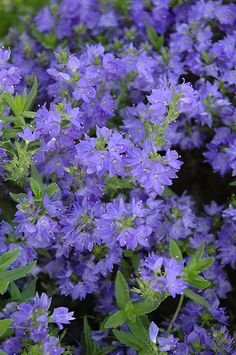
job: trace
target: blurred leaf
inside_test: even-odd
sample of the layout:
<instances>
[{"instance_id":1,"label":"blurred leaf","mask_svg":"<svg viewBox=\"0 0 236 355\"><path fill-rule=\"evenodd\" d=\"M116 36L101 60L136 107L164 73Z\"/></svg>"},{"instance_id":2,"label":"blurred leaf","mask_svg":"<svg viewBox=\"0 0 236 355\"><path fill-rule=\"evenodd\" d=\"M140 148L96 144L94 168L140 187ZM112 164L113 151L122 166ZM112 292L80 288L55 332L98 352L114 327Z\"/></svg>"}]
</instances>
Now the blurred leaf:
<instances>
[{"instance_id":1,"label":"blurred leaf","mask_svg":"<svg viewBox=\"0 0 236 355\"><path fill-rule=\"evenodd\" d=\"M44 191L44 184L42 179L39 173L36 168L32 163L31 166L31 177L37 182L39 186L41 191Z\"/></svg>"},{"instance_id":2,"label":"blurred leaf","mask_svg":"<svg viewBox=\"0 0 236 355\"><path fill-rule=\"evenodd\" d=\"M23 289L22 294L21 300L25 302L29 301L31 299L35 296L36 291L36 287L37 279L35 278L29 283L25 285L27 286Z\"/></svg>"},{"instance_id":3,"label":"blurred leaf","mask_svg":"<svg viewBox=\"0 0 236 355\"><path fill-rule=\"evenodd\" d=\"M49 197L53 196L56 192L60 191L60 190L59 186L55 183L51 183L46 189L45 191L49 196Z\"/></svg>"},{"instance_id":4,"label":"blurred leaf","mask_svg":"<svg viewBox=\"0 0 236 355\"><path fill-rule=\"evenodd\" d=\"M159 36L155 30L150 24L146 24L146 29L148 37L150 41L153 46L154 49L159 53L162 46L163 46L164 42L164 38L163 36Z\"/></svg>"},{"instance_id":5,"label":"blurred leaf","mask_svg":"<svg viewBox=\"0 0 236 355\"><path fill-rule=\"evenodd\" d=\"M29 94L26 100L25 104L23 108L23 111L27 112L28 111L31 109L36 98L37 94L38 87L38 83L36 78L34 78L34 80L33 85Z\"/></svg>"},{"instance_id":6,"label":"blurred leaf","mask_svg":"<svg viewBox=\"0 0 236 355\"><path fill-rule=\"evenodd\" d=\"M23 277L25 277L32 269L35 265L36 263L35 261L25 266L17 268L12 270L0 272L0 286L2 282L11 282Z\"/></svg>"},{"instance_id":7,"label":"blurred leaf","mask_svg":"<svg viewBox=\"0 0 236 355\"><path fill-rule=\"evenodd\" d=\"M184 295L192 301L197 304L204 307L209 308L209 305L207 301L202 297L191 290L189 289L185 289L184 291Z\"/></svg>"},{"instance_id":8,"label":"blurred leaf","mask_svg":"<svg viewBox=\"0 0 236 355\"><path fill-rule=\"evenodd\" d=\"M10 285L10 291L11 299L14 300L20 300L21 298L21 293L20 291L14 282L13 281Z\"/></svg>"},{"instance_id":9,"label":"blurred leaf","mask_svg":"<svg viewBox=\"0 0 236 355\"><path fill-rule=\"evenodd\" d=\"M0 293L2 296L5 292L6 294L7 289L9 285L9 282L5 280L0 280Z\"/></svg>"},{"instance_id":10,"label":"blurred leaf","mask_svg":"<svg viewBox=\"0 0 236 355\"><path fill-rule=\"evenodd\" d=\"M202 277L198 275L191 275L187 274L183 279L189 283L192 286L196 288L203 289L208 288L211 284L212 283L207 280L206 280Z\"/></svg>"},{"instance_id":11,"label":"blurred leaf","mask_svg":"<svg viewBox=\"0 0 236 355\"><path fill-rule=\"evenodd\" d=\"M117 304L118 305L120 309L124 309L127 304L130 300L130 298L128 286L126 281L124 277L121 272L118 271L116 276L115 285L115 293Z\"/></svg>"},{"instance_id":12,"label":"blurred leaf","mask_svg":"<svg viewBox=\"0 0 236 355\"><path fill-rule=\"evenodd\" d=\"M192 259L197 259L195 260L201 259L204 253L204 244L201 244L199 248L197 250L193 255L191 258Z\"/></svg>"},{"instance_id":13,"label":"blurred leaf","mask_svg":"<svg viewBox=\"0 0 236 355\"><path fill-rule=\"evenodd\" d=\"M92 332L86 317L84 317L84 335L86 351L86 354L93 354L94 350L94 342L92 338Z\"/></svg>"},{"instance_id":14,"label":"blurred leaf","mask_svg":"<svg viewBox=\"0 0 236 355\"><path fill-rule=\"evenodd\" d=\"M171 240L169 244L169 252L170 258L174 258L178 260L176 261L181 261L183 258L182 253L177 243L173 240Z\"/></svg>"},{"instance_id":15,"label":"blurred leaf","mask_svg":"<svg viewBox=\"0 0 236 355\"><path fill-rule=\"evenodd\" d=\"M17 259L19 255L19 249L14 249L7 252L0 256L0 272L3 271Z\"/></svg>"},{"instance_id":16,"label":"blurred leaf","mask_svg":"<svg viewBox=\"0 0 236 355\"><path fill-rule=\"evenodd\" d=\"M44 190L42 190L42 188L41 184L38 183L35 179L31 177L30 180L30 186L32 191L36 198L42 198Z\"/></svg>"},{"instance_id":17,"label":"blurred leaf","mask_svg":"<svg viewBox=\"0 0 236 355\"><path fill-rule=\"evenodd\" d=\"M11 325L12 321L9 319L3 319L5 320L0 320L0 337L2 337L9 327Z\"/></svg>"}]
</instances>

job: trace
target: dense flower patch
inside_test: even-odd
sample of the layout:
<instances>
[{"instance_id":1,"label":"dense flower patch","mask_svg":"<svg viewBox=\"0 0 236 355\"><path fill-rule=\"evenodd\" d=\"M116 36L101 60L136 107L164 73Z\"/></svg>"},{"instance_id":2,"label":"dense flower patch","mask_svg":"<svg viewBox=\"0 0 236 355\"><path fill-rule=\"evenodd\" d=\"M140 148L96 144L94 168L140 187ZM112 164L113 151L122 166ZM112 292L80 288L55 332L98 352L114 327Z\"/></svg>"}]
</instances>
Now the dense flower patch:
<instances>
[{"instance_id":1,"label":"dense flower patch","mask_svg":"<svg viewBox=\"0 0 236 355\"><path fill-rule=\"evenodd\" d=\"M55 354L101 355L106 354L127 355L184 354L236 354L235 325L236 200L234 193L236 170L236 117L235 102L236 64L236 6L233 1L131 0L52 0L48 6L41 9L36 16L22 18L22 31L11 28L0 49L0 145L1 213L0 236L0 354L50 355Z\"/></svg>"}]
</instances>

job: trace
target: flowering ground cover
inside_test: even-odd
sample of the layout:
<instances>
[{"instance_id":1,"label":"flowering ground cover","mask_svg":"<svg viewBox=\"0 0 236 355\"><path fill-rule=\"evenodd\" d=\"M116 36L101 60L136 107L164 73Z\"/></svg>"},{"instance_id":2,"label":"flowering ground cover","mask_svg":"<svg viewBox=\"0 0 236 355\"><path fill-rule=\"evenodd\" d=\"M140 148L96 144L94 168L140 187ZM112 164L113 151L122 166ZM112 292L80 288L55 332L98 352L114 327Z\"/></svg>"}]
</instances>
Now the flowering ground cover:
<instances>
[{"instance_id":1,"label":"flowering ground cover","mask_svg":"<svg viewBox=\"0 0 236 355\"><path fill-rule=\"evenodd\" d=\"M20 1L13 21L7 17L2 33L0 53L0 206L1 210L0 245L0 354L47 355L73 354L78 355L166 355L209 355L236 354L236 189L236 111L235 107L236 61L236 5L234 1L162 0L53 0L44 7L30 12L30 3L22 10ZM9 10L6 0L4 15Z\"/></svg>"}]
</instances>

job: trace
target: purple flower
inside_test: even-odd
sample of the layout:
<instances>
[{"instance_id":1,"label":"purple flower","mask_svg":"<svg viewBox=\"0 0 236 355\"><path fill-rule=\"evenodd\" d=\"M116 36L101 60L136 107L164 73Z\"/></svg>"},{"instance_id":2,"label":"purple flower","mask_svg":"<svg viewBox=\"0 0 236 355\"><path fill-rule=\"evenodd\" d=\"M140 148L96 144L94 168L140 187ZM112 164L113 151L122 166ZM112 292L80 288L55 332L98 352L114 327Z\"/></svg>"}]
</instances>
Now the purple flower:
<instances>
[{"instance_id":1,"label":"purple flower","mask_svg":"<svg viewBox=\"0 0 236 355\"><path fill-rule=\"evenodd\" d=\"M10 49L5 50L4 48L0 48L0 66L6 62L10 59L11 52Z\"/></svg>"},{"instance_id":2,"label":"purple flower","mask_svg":"<svg viewBox=\"0 0 236 355\"><path fill-rule=\"evenodd\" d=\"M158 337L158 343L160 347L160 350L164 352L167 352L171 350L175 349L176 345L178 341L179 340L175 339L173 335L171 335L166 338L164 337Z\"/></svg>"},{"instance_id":3,"label":"purple flower","mask_svg":"<svg viewBox=\"0 0 236 355\"><path fill-rule=\"evenodd\" d=\"M87 79L83 78L80 78L78 82L78 88L76 88L73 94L73 98L76 100L82 99L84 102L88 103L92 100L90 99L94 99L96 95L96 91L89 83Z\"/></svg>"},{"instance_id":4,"label":"purple flower","mask_svg":"<svg viewBox=\"0 0 236 355\"><path fill-rule=\"evenodd\" d=\"M26 127L22 133L18 133L18 136L25 140L26 141L31 142L36 140L40 137L40 133L35 131L33 133L31 129L27 128Z\"/></svg>"},{"instance_id":5,"label":"purple flower","mask_svg":"<svg viewBox=\"0 0 236 355\"><path fill-rule=\"evenodd\" d=\"M68 312L68 308L64 307L59 307L54 309L52 316L53 321L57 324L60 329L63 329L63 324L70 324L70 321L75 319L73 316L74 312Z\"/></svg>"},{"instance_id":6,"label":"purple flower","mask_svg":"<svg viewBox=\"0 0 236 355\"><path fill-rule=\"evenodd\" d=\"M156 344L157 337L159 330L158 326L153 322L152 321L149 327L149 338L151 342Z\"/></svg>"},{"instance_id":7,"label":"purple flower","mask_svg":"<svg viewBox=\"0 0 236 355\"><path fill-rule=\"evenodd\" d=\"M65 349L57 346L59 342L58 338L54 337L55 336L51 336L47 338L47 339L44 343L43 350L44 348L44 354L53 355L59 355L63 354Z\"/></svg>"},{"instance_id":8,"label":"purple flower","mask_svg":"<svg viewBox=\"0 0 236 355\"><path fill-rule=\"evenodd\" d=\"M37 29L39 32L46 33L50 32L54 24L54 21L53 16L49 8L47 7L46 7L39 11L39 12L35 18L35 21Z\"/></svg>"}]
</instances>

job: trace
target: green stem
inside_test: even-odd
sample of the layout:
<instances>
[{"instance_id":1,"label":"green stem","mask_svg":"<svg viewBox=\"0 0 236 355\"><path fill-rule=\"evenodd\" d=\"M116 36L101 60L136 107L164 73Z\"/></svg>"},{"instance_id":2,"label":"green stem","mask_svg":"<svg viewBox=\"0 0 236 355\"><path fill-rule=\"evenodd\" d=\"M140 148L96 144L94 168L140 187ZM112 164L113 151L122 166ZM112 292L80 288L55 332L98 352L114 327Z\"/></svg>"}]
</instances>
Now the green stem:
<instances>
[{"instance_id":1,"label":"green stem","mask_svg":"<svg viewBox=\"0 0 236 355\"><path fill-rule=\"evenodd\" d=\"M166 336L169 336L173 325L176 320L177 317L179 313L183 303L184 297L184 295L181 295L179 301L178 305L175 312L169 325L166 333Z\"/></svg>"}]
</instances>

